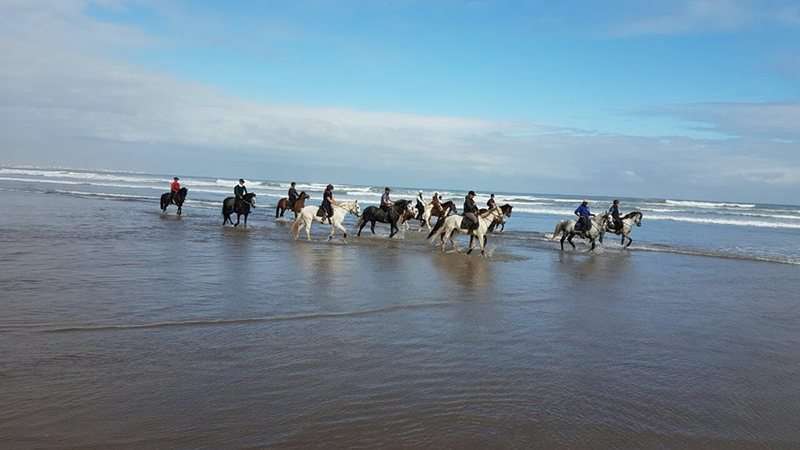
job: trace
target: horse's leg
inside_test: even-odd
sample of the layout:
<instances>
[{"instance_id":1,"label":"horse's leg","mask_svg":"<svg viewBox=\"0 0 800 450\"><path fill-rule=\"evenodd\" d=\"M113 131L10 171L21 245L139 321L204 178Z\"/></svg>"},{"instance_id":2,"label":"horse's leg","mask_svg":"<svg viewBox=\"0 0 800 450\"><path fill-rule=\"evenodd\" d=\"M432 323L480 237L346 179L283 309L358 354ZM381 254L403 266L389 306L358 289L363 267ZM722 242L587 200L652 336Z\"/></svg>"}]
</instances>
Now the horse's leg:
<instances>
[{"instance_id":1,"label":"horse's leg","mask_svg":"<svg viewBox=\"0 0 800 450\"><path fill-rule=\"evenodd\" d=\"M237 220L236 224L234 224L235 227L239 227L238 226L240 222L240 220L241 214L237 212Z\"/></svg>"},{"instance_id":2,"label":"horse's leg","mask_svg":"<svg viewBox=\"0 0 800 450\"><path fill-rule=\"evenodd\" d=\"M470 233L470 238L468 250L467 249L467 254L470 255L473 250L473 243L475 236L471 234Z\"/></svg>"},{"instance_id":3,"label":"horse's leg","mask_svg":"<svg viewBox=\"0 0 800 450\"><path fill-rule=\"evenodd\" d=\"M455 228L451 230L449 234L448 239L452 246L455 251L460 253L460 250L457 245L456 242L453 237L456 232L459 229Z\"/></svg>"},{"instance_id":4,"label":"horse's leg","mask_svg":"<svg viewBox=\"0 0 800 450\"><path fill-rule=\"evenodd\" d=\"M620 245L624 246L625 242L625 238L627 237L623 234L622 233Z\"/></svg>"},{"instance_id":5,"label":"horse's leg","mask_svg":"<svg viewBox=\"0 0 800 450\"><path fill-rule=\"evenodd\" d=\"M248 213L244 215L244 224L245 228L247 226L247 222L249 214L250 213Z\"/></svg>"},{"instance_id":6,"label":"horse's leg","mask_svg":"<svg viewBox=\"0 0 800 450\"><path fill-rule=\"evenodd\" d=\"M481 256L485 258L485 251L486 245L488 241L488 234L479 237L481 246Z\"/></svg>"},{"instance_id":7,"label":"horse's leg","mask_svg":"<svg viewBox=\"0 0 800 450\"><path fill-rule=\"evenodd\" d=\"M564 243L567 237L567 233L565 232L563 232L562 235L560 242L562 252L563 250L564 252Z\"/></svg>"},{"instance_id":8,"label":"horse's leg","mask_svg":"<svg viewBox=\"0 0 800 450\"><path fill-rule=\"evenodd\" d=\"M590 238L590 240L591 246L590 251L594 251L596 246L596 242L594 238Z\"/></svg>"},{"instance_id":9,"label":"horse's leg","mask_svg":"<svg viewBox=\"0 0 800 450\"><path fill-rule=\"evenodd\" d=\"M633 241L630 237L629 235L628 237L628 241L627 246L626 244L624 248L628 249L627 248L631 245Z\"/></svg>"},{"instance_id":10,"label":"horse's leg","mask_svg":"<svg viewBox=\"0 0 800 450\"><path fill-rule=\"evenodd\" d=\"M311 226L313 222L313 218L312 217L311 221L304 221L305 229L307 236L307 241L311 241L311 236L310 232Z\"/></svg>"},{"instance_id":11,"label":"horse's leg","mask_svg":"<svg viewBox=\"0 0 800 450\"><path fill-rule=\"evenodd\" d=\"M390 225L390 233L389 238L391 238L397 233L396 222L392 222L391 219L389 223Z\"/></svg>"},{"instance_id":12,"label":"horse's leg","mask_svg":"<svg viewBox=\"0 0 800 450\"><path fill-rule=\"evenodd\" d=\"M572 240L575 235L573 234L575 233L569 233L568 237L567 238L568 243L572 246L573 249L576 249L576 247Z\"/></svg>"},{"instance_id":13,"label":"horse's leg","mask_svg":"<svg viewBox=\"0 0 800 450\"><path fill-rule=\"evenodd\" d=\"M343 240L346 240L347 238L347 231L343 225L342 223L338 223L334 226L338 229L342 231L343 235Z\"/></svg>"}]
</instances>

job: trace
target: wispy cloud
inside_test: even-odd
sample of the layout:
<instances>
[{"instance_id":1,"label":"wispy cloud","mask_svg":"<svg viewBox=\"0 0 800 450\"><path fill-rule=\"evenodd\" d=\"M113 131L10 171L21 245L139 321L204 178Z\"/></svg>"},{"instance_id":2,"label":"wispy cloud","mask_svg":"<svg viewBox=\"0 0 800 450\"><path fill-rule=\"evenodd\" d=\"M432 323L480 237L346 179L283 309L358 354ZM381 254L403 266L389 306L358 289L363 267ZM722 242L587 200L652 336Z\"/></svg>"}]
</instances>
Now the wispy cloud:
<instances>
[{"instance_id":1,"label":"wispy cloud","mask_svg":"<svg viewBox=\"0 0 800 450\"><path fill-rule=\"evenodd\" d=\"M772 25L779 24L792 26L800 24L800 8L795 2L781 1L721 0L686 0L669 4L666 8L663 3L655 7L665 8L657 13L630 18L611 27L610 34L622 37L649 35L672 35L696 33L725 32L760 25Z\"/></svg>"},{"instance_id":2,"label":"wispy cloud","mask_svg":"<svg viewBox=\"0 0 800 450\"><path fill-rule=\"evenodd\" d=\"M253 101L221 92L214 87L147 70L114 57L118 49L158 45L158 40L134 27L101 22L83 13L87 2L66 0L52 3L56 8L26 1L0 4L0 119L5 124L0 134L0 151L59 164L102 154L104 166L113 166L118 155L104 151L119 143L126 144L125 162L147 157L149 149L181 148L196 152L197 165L210 154L207 171L213 171L217 162L235 158L249 162L270 161L273 166L293 161L305 170L330 166L343 176L360 177L371 171L384 181L405 184L487 186L493 189L614 193L637 195L726 196L747 197L754 186L768 186L777 201L799 185L800 160L795 143L800 137L800 105L792 103L716 103L659 107L646 112L704 123L731 137L724 139L701 139L682 136L648 137L612 134L537 123L360 110L346 107L315 107ZM757 147L760 157L745 159Z\"/></svg>"}]
</instances>

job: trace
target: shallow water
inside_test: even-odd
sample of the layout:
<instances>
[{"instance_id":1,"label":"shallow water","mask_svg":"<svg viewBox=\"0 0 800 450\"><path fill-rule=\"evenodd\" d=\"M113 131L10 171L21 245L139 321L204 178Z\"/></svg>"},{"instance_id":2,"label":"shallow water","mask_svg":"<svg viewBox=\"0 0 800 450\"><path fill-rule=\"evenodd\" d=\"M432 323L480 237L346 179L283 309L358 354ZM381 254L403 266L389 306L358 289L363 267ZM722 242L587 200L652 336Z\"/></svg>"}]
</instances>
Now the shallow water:
<instances>
[{"instance_id":1,"label":"shallow water","mask_svg":"<svg viewBox=\"0 0 800 450\"><path fill-rule=\"evenodd\" d=\"M0 441L5 448L168 448L358 447L687 448L797 448L800 444L800 310L796 298L800 283L796 265L638 250L624 252L612 246L593 255L580 251L562 253L539 233L516 230L513 215L506 235L491 236L492 258L435 252L416 231L389 242L382 227L378 235L326 243L322 228L315 229L315 242L291 241L286 224L273 222L259 209L247 229L221 228L217 210L187 207L182 218L161 215L151 200L7 191L0 192L0 226L0 396Z\"/></svg>"}]
</instances>

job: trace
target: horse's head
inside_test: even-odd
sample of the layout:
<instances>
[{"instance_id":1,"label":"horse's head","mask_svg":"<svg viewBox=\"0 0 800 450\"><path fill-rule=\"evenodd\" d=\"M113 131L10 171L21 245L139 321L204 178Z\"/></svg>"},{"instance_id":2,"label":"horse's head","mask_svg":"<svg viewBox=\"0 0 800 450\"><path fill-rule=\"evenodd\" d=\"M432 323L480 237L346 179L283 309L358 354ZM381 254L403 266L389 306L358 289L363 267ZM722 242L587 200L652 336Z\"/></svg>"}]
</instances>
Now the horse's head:
<instances>
[{"instance_id":1,"label":"horse's head","mask_svg":"<svg viewBox=\"0 0 800 450\"><path fill-rule=\"evenodd\" d=\"M256 199L256 193L248 193L244 195L243 199L248 203L249 203L252 208L256 208L256 202L255 197Z\"/></svg>"},{"instance_id":2,"label":"horse's head","mask_svg":"<svg viewBox=\"0 0 800 450\"><path fill-rule=\"evenodd\" d=\"M305 191L301 191L299 197L301 200L305 200L310 199L310 197Z\"/></svg>"},{"instance_id":3,"label":"horse's head","mask_svg":"<svg viewBox=\"0 0 800 450\"><path fill-rule=\"evenodd\" d=\"M358 200L354 200L354 201L346 206L348 212L358 217L359 216L361 215L360 205L358 204Z\"/></svg>"},{"instance_id":4,"label":"horse's head","mask_svg":"<svg viewBox=\"0 0 800 450\"><path fill-rule=\"evenodd\" d=\"M634 222L637 227L640 227L643 218L643 214L639 211L635 211L633 216Z\"/></svg>"},{"instance_id":5,"label":"horse's head","mask_svg":"<svg viewBox=\"0 0 800 450\"><path fill-rule=\"evenodd\" d=\"M505 216L507 217L511 217L512 213L513 206L509 204L505 204L500 207L500 208Z\"/></svg>"}]
</instances>

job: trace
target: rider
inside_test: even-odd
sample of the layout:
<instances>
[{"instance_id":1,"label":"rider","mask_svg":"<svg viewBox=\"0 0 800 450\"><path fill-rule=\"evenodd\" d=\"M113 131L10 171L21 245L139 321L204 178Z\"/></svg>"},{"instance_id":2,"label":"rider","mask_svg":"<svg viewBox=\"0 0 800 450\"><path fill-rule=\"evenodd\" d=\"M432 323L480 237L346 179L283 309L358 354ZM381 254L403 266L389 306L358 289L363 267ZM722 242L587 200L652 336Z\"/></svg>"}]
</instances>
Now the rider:
<instances>
[{"instance_id":1,"label":"rider","mask_svg":"<svg viewBox=\"0 0 800 450\"><path fill-rule=\"evenodd\" d=\"M588 204L588 201L584 200L581 204L575 211L575 215L579 217L577 224L578 231L585 231L591 228L590 218L594 216L590 211Z\"/></svg>"},{"instance_id":2,"label":"rider","mask_svg":"<svg viewBox=\"0 0 800 450\"><path fill-rule=\"evenodd\" d=\"M288 203L289 209L293 211L294 209L295 202L298 200L299 196L296 189L296 184L293 180L290 184L290 187L288 191Z\"/></svg>"},{"instance_id":3,"label":"rider","mask_svg":"<svg viewBox=\"0 0 800 450\"><path fill-rule=\"evenodd\" d=\"M328 184L323 194L323 200L321 206L324 215L323 216L322 220L323 224L327 219L330 224L333 213L333 206L336 202L333 196L334 185Z\"/></svg>"},{"instance_id":4,"label":"rider","mask_svg":"<svg viewBox=\"0 0 800 450\"><path fill-rule=\"evenodd\" d=\"M390 211L393 204L392 200L390 198L390 191L391 191L389 187L385 187L384 193L381 197L380 208L388 215Z\"/></svg>"},{"instance_id":5,"label":"rider","mask_svg":"<svg viewBox=\"0 0 800 450\"><path fill-rule=\"evenodd\" d=\"M479 209L475 203L474 199L476 195L474 191L470 191L466 197L463 205L464 217L469 221L469 225L468 229L471 230L477 229L478 225L479 225L478 216Z\"/></svg>"},{"instance_id":6,"label":"rider","mask_svg":"<svg viewBox=\"0 0 800 450\"><path fill-rule=\"evenodd\" d=\"M174 202L175 197L180 190L181 188L179 181L179 178L176 176L170 184L170 202Z\"/></svg>"},{"instance_id":7,"label":"rider","mask_svg":"<svg viewBox=\"0 0 800 450\"><path fill-rule=\"evenodd\" d=\"M495 194L491 194L490 197L491 198L487 201L487 205L488 209L492 209L497 207L495 199Z\"/></svg>"},{"instance_id":8,"label":"rider","mask_svg":"<svg viewBox=\"0 0 800 450\"><path fill-rule=\"evenodd\" d=\"M239 179L239 183L234 187L235 205L237 210L241 208L241 204L244 199L244 196L248 193L246 188L244 179Z\"/></svg>"},{"instance_id":9,"label":"rider","mask_svg":"<svg viewBox=\"0 0 800 450\"><path fill-rule=\"evenodd\" d=\"M619 200L614 199L612 204L608 212L611 216L613 220L613 229L617 234L622 229L623 225L622 221L620 217L619 206Z\"/></svg>"},{"instance_id":10,"label":"rider","mask_svg":"<svg viewBox=\"0 0 800 450\"><path fill-rule=\"evenodd\" d=\"M425 203L423 195L423 194L422 190L418 191L417 204L417 214L416 219L421 220L422 220L423 215L425 208Z\"/></svg>"}]
</instances>

